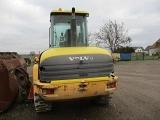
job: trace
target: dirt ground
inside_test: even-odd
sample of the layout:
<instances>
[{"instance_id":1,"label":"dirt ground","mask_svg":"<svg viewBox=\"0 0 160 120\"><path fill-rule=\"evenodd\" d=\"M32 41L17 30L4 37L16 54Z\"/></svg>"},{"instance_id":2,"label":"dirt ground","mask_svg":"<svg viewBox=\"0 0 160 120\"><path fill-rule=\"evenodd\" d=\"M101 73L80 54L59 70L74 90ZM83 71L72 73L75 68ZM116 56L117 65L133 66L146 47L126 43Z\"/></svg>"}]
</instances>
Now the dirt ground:
<instances>
[{"instance_id":1,"label":"dirt ground","mask_svg":"<svg viewBox=\"0 0 160 120\"><path fill-rule=\"evenodd\" d=\"M5 112L0 114L0 120L12 120L10 119L19 120L47 120L45 119L52 120L159 120L160 118L160 60L151 60L147 61L132 61L120 62L115 64L115 73L119 78L119 82L117 91L113 94L113 98L109 106L98 106L94 104L87 100L85 101L73 101L65 102L53 103L53 107L51 112L41 114L37 114L34 109L34 104L30 101L26 101L21 103L17 105L13 105L9 110ZM30 66L28 72L33 73Z\"/></svg>"}]
</instances>

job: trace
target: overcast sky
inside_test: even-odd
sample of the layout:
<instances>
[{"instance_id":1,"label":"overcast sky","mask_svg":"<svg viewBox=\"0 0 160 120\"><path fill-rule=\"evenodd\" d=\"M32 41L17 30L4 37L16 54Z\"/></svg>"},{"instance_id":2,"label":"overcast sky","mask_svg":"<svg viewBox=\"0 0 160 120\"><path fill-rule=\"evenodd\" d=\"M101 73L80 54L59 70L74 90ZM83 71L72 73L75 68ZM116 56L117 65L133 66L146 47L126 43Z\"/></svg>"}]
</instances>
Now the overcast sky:
<instances>
[{"instance_id":1,"label":"overcast sky","mask_svg":"<svg viewBox=\"0 0 160 120\"><path fill-rule=\"evenodd\" d=\"M20 53L18 54L25 53L29 54L32 50L38 53L38 51L42 51L48 48L49 44L49 34L50 20L49 22L50 17L50 13L53 9L57 9L61 7L63 9L70 9L73 7L80 10L85 10L89 12L90 16L88 19L88 31L93 32L97 31L104 23L104 21L108 21L109 19L118 23L124 22L125 26L124 27L129 30L128 34L132 39L131 46L141 46L145 48L146 46L151 45L160 38L160 0L138 0L140 1L132 0L0 0L0 52L5 51L14 51Z\"/></svg>"}]
</instances>

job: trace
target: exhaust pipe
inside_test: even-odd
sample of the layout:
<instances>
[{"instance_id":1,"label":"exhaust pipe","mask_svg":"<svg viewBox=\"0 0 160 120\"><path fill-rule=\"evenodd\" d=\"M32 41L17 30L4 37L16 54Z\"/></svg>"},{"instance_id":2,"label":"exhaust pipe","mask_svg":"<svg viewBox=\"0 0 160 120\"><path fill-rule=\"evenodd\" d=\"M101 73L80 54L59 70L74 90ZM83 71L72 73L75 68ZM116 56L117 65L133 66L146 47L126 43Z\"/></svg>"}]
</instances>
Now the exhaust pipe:
<instances>
[{"instance_id":1,"label":"exhaust pipe","mask_svg":"<svg viewBox=\"0 0 160 120\"><path fill-rule=\"evenodd\" d=\"M76 42L77 32L76 27L77 25L75 24L77 24L75 16L75 9L73 6L72 10L72 14L71 12L72 17L71 22L71 46L75 47L76 46Z\"/></svg>"}]
</instances>

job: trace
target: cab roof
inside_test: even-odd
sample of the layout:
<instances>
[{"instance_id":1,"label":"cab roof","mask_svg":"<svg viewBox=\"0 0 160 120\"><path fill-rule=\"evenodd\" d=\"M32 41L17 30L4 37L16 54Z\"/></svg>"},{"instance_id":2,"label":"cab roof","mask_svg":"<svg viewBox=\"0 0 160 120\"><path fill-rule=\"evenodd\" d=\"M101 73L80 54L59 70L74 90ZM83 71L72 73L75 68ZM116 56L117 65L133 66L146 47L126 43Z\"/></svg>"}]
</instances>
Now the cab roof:
<instances>
[{"instance_id":1,"label":"cab roof","mask_svg":"<svg viewBox=\"0 0 160 120\"><path fill-rule=\"evenodd\" d=\"M70 10L64 10L60 8L57 10L52 10L50 14L51 15L65 14L71 14L73 12ZM75 10L75 14L86 15L84 16L89 16L89 13L86 11L79 10Z\"/></svg>"}]
</instances>

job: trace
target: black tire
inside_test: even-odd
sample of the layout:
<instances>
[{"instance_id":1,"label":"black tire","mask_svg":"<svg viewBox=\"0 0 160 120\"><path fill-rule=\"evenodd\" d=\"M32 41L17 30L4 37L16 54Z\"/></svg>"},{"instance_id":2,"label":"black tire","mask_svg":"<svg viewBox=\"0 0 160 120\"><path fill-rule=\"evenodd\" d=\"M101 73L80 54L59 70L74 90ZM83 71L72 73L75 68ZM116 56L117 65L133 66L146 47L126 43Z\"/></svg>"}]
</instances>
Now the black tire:
<instances>
[{"instance_id":1,"label":"black tire","mask_svg":"<svg viewBox=\"0 0 160 120\"><path fill-rule=\"evenodd\" d=\"M52 102L46 101L42 98L41 97L41 96L36 93L34 95L34 103L36 112L38 113L51 111L52 107Z\"/></svg>"}]
</instances>

